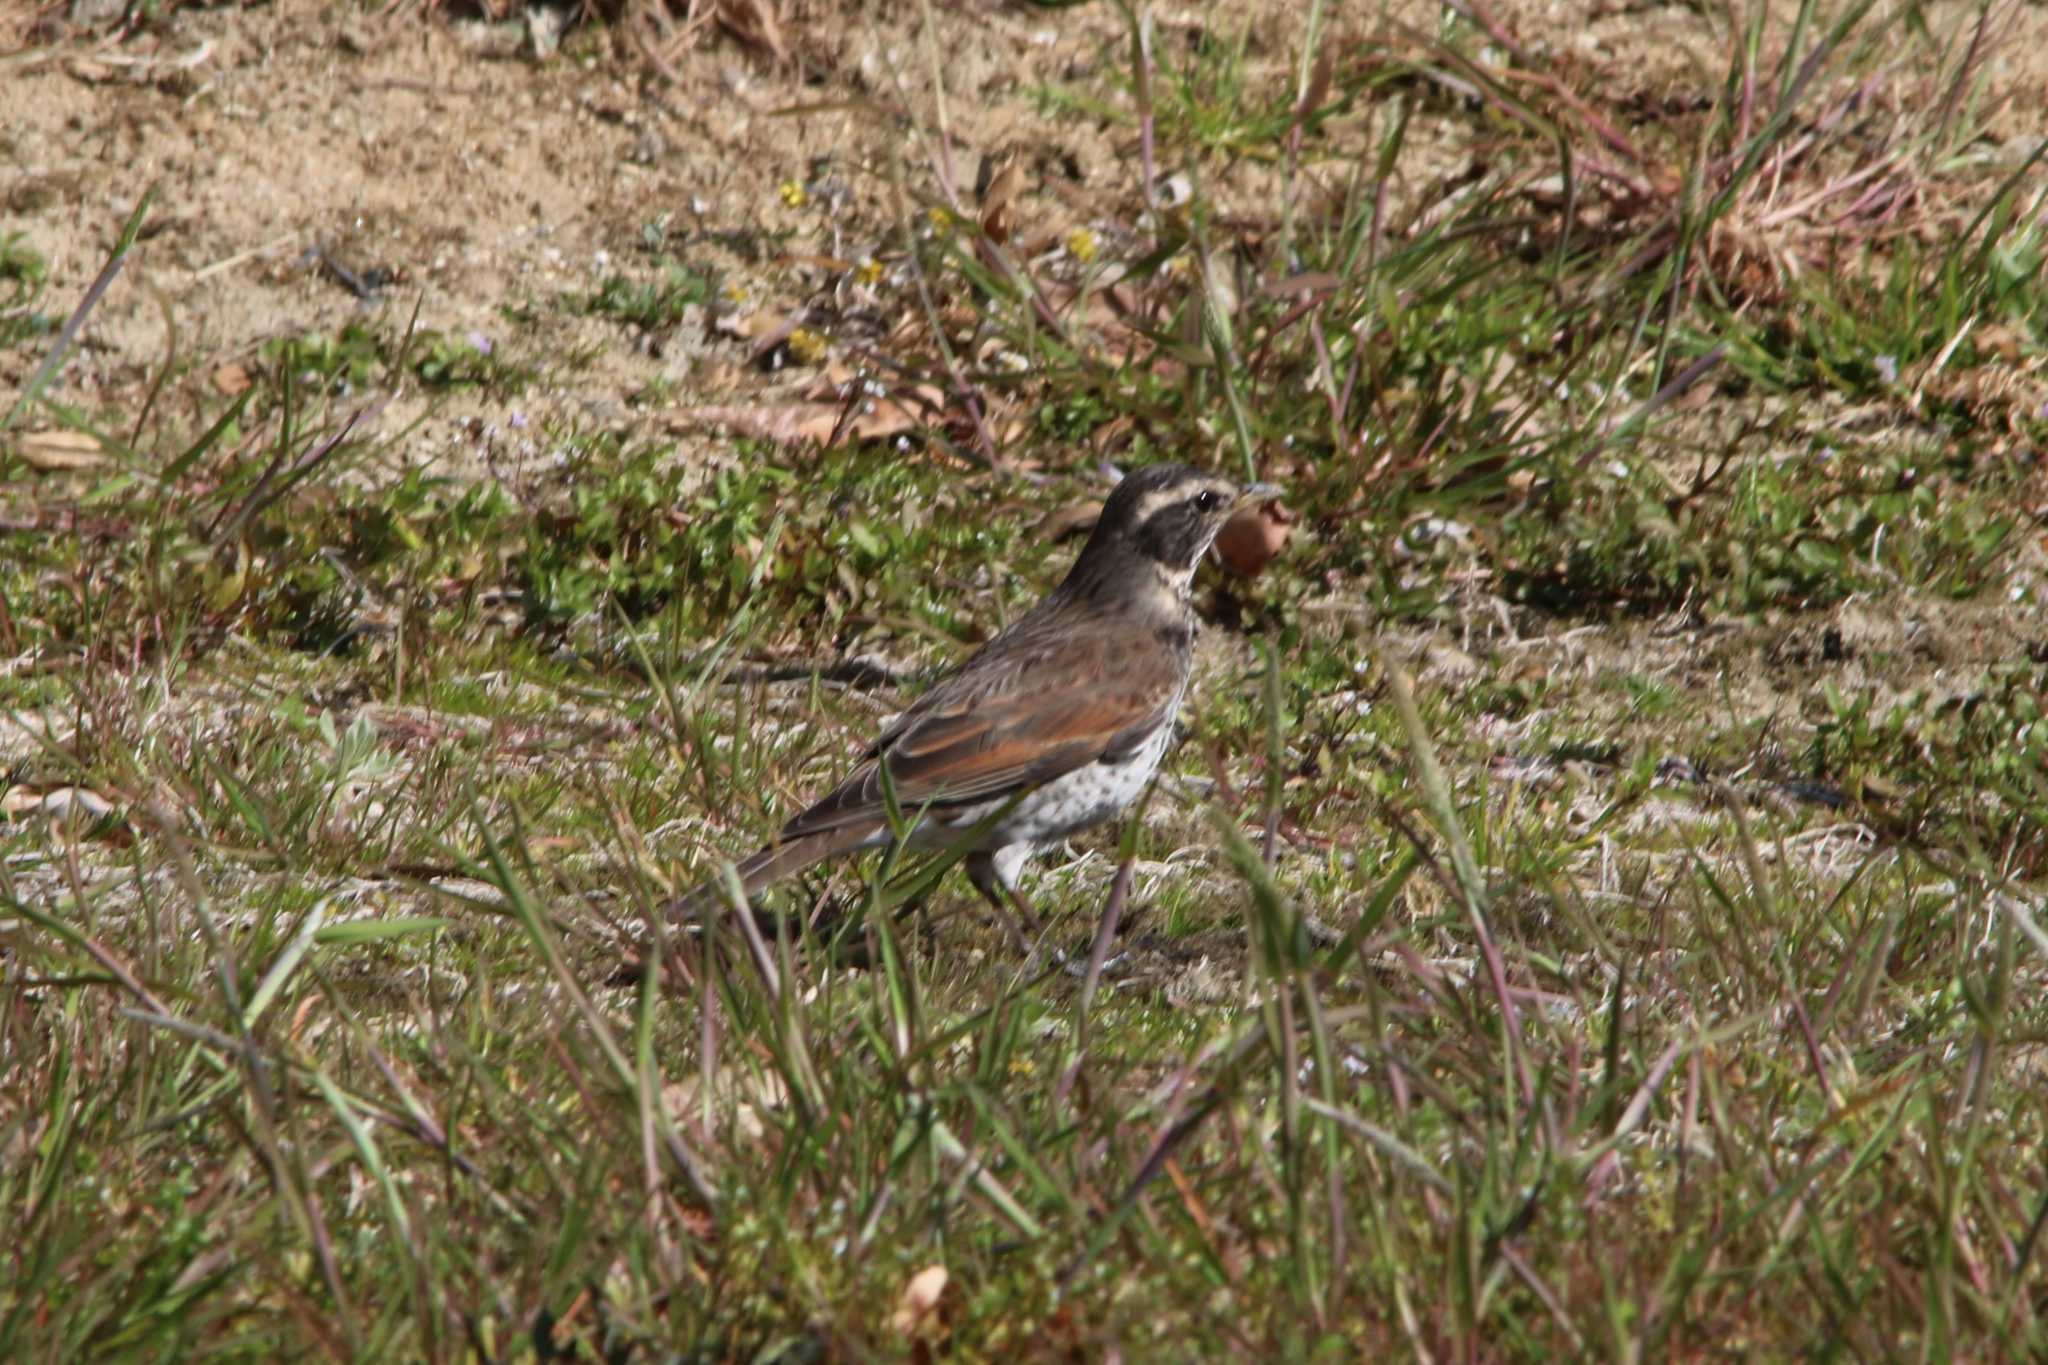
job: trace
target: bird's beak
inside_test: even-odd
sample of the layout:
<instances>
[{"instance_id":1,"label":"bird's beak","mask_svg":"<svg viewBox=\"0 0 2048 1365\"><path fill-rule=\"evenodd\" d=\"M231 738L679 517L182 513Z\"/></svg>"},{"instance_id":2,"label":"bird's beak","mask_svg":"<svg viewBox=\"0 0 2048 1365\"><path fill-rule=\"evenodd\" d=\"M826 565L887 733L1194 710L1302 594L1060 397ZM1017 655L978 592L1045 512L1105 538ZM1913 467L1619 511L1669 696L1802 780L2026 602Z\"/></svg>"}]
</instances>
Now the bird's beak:
<instances>
[{"instance_id":1,"label":"bird's beak","mask_svg":"<svg viewBox=\"0 0 2048 1365\"><path fill-rule=\"evenodd\" d=\"M1282 495L1282 489L1277 485L1261 482L1249 485L1241 490L1233 508L1235 510L1262 503L1278 500Z\"/></svg>"}]
</instances>

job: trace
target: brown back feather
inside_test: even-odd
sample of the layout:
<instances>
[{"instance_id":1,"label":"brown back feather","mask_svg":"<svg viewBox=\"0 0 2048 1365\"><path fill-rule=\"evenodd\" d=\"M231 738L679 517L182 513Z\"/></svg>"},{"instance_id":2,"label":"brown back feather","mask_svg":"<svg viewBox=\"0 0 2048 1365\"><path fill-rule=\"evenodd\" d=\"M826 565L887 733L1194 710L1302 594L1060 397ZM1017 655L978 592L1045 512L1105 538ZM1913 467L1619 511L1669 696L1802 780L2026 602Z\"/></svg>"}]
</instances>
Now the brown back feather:
<instances>
[{"instance_id":1,"label":"brown back feather","mask_svg":"<svg viewBox=\"0 0 2048 1365\"><path fill-rule=\"evenodd\" d=\"M1184 681L1185 665L1112 621L1097 621L1070 611L1028 615L925 694L878 739L868 758L833 791L787 823L782 832L784 842L855 823L872 827L884 814L880 766L886 762L899 806L908 813L929 805L942 808L999 800L1035 788L1090 763L1132 751L1171 717Z\"/></svg>"}]
</instances>

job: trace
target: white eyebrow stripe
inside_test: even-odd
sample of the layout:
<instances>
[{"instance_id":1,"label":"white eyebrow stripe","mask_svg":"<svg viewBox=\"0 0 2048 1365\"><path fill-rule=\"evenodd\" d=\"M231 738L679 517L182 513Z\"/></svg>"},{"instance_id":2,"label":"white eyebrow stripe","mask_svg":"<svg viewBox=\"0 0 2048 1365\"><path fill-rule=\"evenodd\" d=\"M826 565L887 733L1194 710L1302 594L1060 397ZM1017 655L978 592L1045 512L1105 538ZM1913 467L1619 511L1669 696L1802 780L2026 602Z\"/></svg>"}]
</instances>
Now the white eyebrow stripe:
<instances>
[{"instance_id":1,"label":"white eyebrow stripe","mask_svg":"<svg viewBox=\"0 0 2048 1365\"><path fill-rule=\"evenodd\" d=\"M1139 503L1136 523L1141 525L1151 520L1154 515L1164 508L1180 501L1183 495L1178 488L1162 488L1146 495Z\"/></svg>"},{"instance_id":2,"label":"white eyebrow stripe","mask_svg":"<svg viewBox=\"0 0 2048 1365\"><path fill-rule=\"evenodd\" d=\"M1226 501L1235 496L1235 487L1223 480L1204 479L1185 481L1150 491L1137 504L1133 525L1143 525L1151 521L1156 514L1170 507L1185 503L1202 491L1213 492Z\"/></svg>"}]
</instances>

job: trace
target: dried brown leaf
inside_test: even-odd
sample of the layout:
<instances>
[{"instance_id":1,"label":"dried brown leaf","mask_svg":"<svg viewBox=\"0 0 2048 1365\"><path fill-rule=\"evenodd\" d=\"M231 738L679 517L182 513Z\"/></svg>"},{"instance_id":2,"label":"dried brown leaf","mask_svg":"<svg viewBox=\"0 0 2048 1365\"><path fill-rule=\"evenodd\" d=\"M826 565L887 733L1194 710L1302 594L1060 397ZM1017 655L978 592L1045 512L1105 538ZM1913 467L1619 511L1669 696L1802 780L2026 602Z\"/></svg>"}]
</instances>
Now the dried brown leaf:
<instances>
[{"instance_id":1,"label":"dried brown leaf","mask_svg":"<svg viewBox=\"0 0 2048 1365\"><path fill-rule=\"evenodd\" d=\"M1085 500L1066 504L1053 510L1041 520L1036 529L1039 538L1052 542L1057 542L1071 536L1091 530L1099 519L1103 503L1099 500Z\"/></svg>"},{"instance_id":2,"label":"dried brown leaf","mask_svg":"<svg viewBox=\"0 0 2048 1365\"><path fill-rule=\"evenodd\" d=\"M982 197L981 228L986 237L999 245L1008 241L1016 228L1016 200L1024 185L1025 175L1022 165L1013 159L994 175Z\"/></svg>"},{"instance_id":3,"label":"dried brown leaf","mask_svg":"<svg viewBox=\"0 0 2048 1365\"><path fill-rule=\"evenodd\" d=\"M851 416L846 416L844 402L815 402L772 405L709 405L683 410L674 419L683 427L724 426L741 436L784 444L807 442L822 445L831 440L835 431L853 440L879 440L921 429L939 409L943 396L932 386L920 386L902 397L887 397L864 400Z\"/></svg>"},{"instance_id":4,"label":"dried brown leaf","mask_svg":"<svg viewBox=\"0 0 2048 1365\"><path fill-rule=\"evenodd\" d=\"M717 0L716 15L718 23L742 42L750 46L768 51L780 64L789 61L789 50L773 0Z\"/></svg>"},{"instance_id":5,"label":"dried brown leaf","mask_svg":"<svg viewBox=\"0 0 2048 1365\"><path fill-rule=\"evenodd\" d=\"M918 1271L905 1285L892 1318L892 1327L902 1335L917 1335L925 1333L935 1324L941 1301L949 1281L949 1274L944 1266L934 1264Z\"/></svg>"},{"instance_id":6,"label":"dried brown leaf","mask_svg":"<svg viewBox=\"0 0 2048 1365\"><path fill-rule=\"evenodd\" d=\"M47 821L54 832L66 839L93 837L122 846L132 843L133 836L115 803L87 787L63 786L38 795L21 786L11 789L1 807L10 818L35 817Z\"/></svg>"},{"instance_id":7,"label":"dried brown leaf","mask_svg":"<svg viewBox=\"0 0 2048 1365\"><path fill-rule=\"evenodd\" d=\"M23 434L18 443L17 452L32 468L42 472L59 472L90 468L105 462L106 455L97 439L88 434L64 429L47 429Z\"/></svg>"}]
</instances>

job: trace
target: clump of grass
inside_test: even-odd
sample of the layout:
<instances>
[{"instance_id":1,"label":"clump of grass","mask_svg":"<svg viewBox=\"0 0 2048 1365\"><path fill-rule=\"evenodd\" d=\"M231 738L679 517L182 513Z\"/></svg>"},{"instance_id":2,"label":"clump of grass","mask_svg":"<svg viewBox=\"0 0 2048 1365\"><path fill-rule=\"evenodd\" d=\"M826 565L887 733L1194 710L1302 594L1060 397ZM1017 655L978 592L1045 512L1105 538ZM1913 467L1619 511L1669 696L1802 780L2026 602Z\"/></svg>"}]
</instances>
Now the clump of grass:
<instances>
[{"instance_id":1,"label":"clump of grass","mask_svg":"<svg viewBox=\"0 0 2048 1365\"><path fill-rule=\"evenodd\" d=\"M664 255L656 260L657 278L637 281L620 274L607 275L593 291L566 300L571 312L614 318L649 333L665 331L680 322L691 309L702 309L718 298L718 280L713 274L692 270Z\"/></svg>"},{"instance_id":2,"label":"clump of grass","mask_svg":"<svg viewBox=\"0 0 2048 1365\"><path fill-rule=\"evenodd\" d=\"M326 385L338 396L357 392L390 378L395 370L406 371L430 391L488 388L504 396L515 396L533 382L533 368L499 356L495 344L479 334L458 338L430 329L410 329L400 338L369 324L351 322L335 334L317 333L270 341L259 351L263 361L302 384Z\"/></svg>"},{"instance_id":3,"label":"clump of grass","mask_svg":"<svg viewBox=\"0 0 2048 1365\"><path fill-rule=\"evenodd\" d=\"M56 322L35 310L47 278L47 264L43 255L21 232L0 232L0 347L12 347L54 331Z\"/></svg>"}]
</instances>

